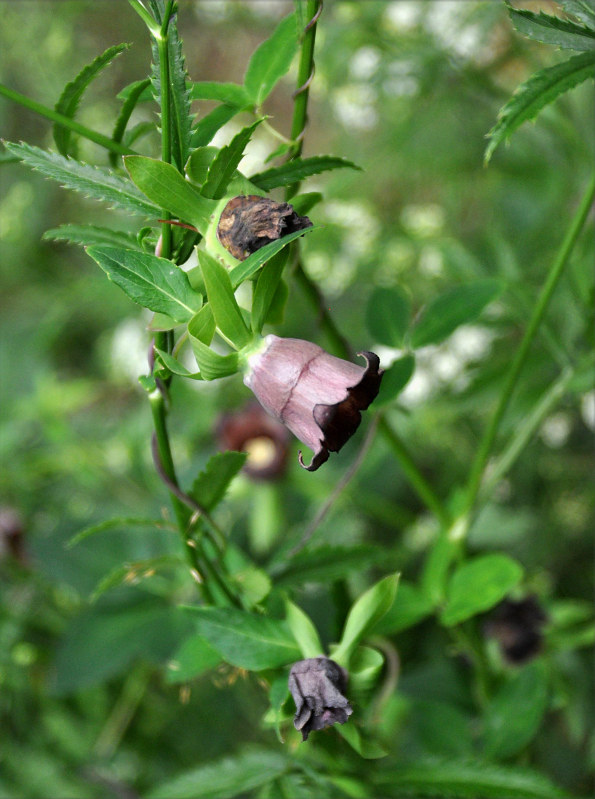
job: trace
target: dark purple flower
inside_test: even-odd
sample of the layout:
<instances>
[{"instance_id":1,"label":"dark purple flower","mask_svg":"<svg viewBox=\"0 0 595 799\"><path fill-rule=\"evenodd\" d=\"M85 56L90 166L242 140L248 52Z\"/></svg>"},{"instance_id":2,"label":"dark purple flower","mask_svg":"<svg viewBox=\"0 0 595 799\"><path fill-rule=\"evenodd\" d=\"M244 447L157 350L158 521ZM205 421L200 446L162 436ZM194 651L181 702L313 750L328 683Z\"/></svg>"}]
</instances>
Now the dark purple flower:
<instances>
[{"instance_id":1,"label":"dark purple flower","mask_svg":"<svg viewBox=\"0 0 595 799\"><path fill-rule=\"evenodd\" d=\"M534 596L529 596L524 599L517 601L507 599L500 603L493 612L484 627L485 634L497 640L503 657L510 665L519 665L532 659L540 652L543 644L543 634L542 629L547 621L547 615Z\"/></svg>"},{"instance_id":2,"label":"dark purple flower","mask_svg":"<svg viewBox=\"0 0 595 799\"><path fill-rule=\"evenodd\" d=\"M259 480L273 480L282 476L285 471L289 449L289 433L284 426L270 417L257 402L252 402L235 413L226 413L220 418L217 428L217 436L222 449L247 452L248 456L243 470L249 477Z\"/></svg>"},{"instance_id":3,"label":"dark purple flower","mask_svg":"<svg viewBox=\"0 0 595 799\"><path fill-rule=\"evenodd\" d=\"M245 384L252 390L261 404L271 415L285 424L295 436L313 450L314 454L311 464L305 467L300 451L299 456L300 464L310 471L314 471L327 460L330 451L337 452L356 431L361 421L361 411L367 409L378 393L383 371L379 369L379 358L372 352L358 353L368 361L365 368L330 355L316 345L306 341L269 335L264 339L264 349L249 358L249 370L244 379Z\"/></svg>"},{"instance_id":4,"label":"dark purple flower","mask_svg":"<svg viewBox=\"0 0 595 799\"><path fill-rule=\"evenodd\" d=\"M348 700L344 696L348 680L348 673L331 659L321 656L300 661L292 665L289 676L289 688L296 705L296 713L294 719L294 727L302 733L303 741L307 740L309 733L314 730L321 730L336 723L344 724L353 712Z\"/></svg>"}]
</instances>

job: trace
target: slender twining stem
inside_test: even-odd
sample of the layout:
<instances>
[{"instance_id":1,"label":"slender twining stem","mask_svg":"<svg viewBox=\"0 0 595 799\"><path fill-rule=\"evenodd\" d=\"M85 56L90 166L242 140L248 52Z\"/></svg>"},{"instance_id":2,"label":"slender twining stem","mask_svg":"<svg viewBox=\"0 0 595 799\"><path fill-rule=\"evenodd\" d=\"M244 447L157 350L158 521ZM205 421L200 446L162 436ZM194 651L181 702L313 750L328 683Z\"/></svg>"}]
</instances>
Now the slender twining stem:
<instances>
[{"instance_id":1,"label":"slender twining stem","mask_svg":"<svg viewBox=\"0 0 595 799\"><path fill-rule=\"evenodd\" d=\"M294 108L291 132L291 138L295 142L289 152L288 160L293 160L301 155L307 120L307 111L310 85L314 76L314 49L317 23L322 11L322 0L308 0L306 12L308 20L302 37L297 81L298 87L294 94ZM450 526L450 516L417 466L396 433L383 417L377 426L387 439L400 464L405 476L427 506L436 516L444 527ZM299 257L295 263L294 276L311 305L318 313L320 326L327 336L334 352L343 359L354 360L354 351L337 327L320 290L307 274ZM300 184L296 183L286 188L286 199L290 199L298 192Z\"/></svg>"},{"instance_id":2,"label":"slender twining stem","mask_svg":"<svg viewBox=\"0 0 595 799\"><path fill-rule=\"evenodd\" d=\"M362 445L354 461L348 470L344 474L304 532L298 543L292 548L288 554L290 558L294 556L305 547L328 513L337 499L355 475L361 466L373 442L377 430L379 418L379 414L377 414L370 425Z\"/></svg>"},{"instance_id":3,"label":"slender twining stem","mask_svg":"<svg viewBox=\"0 0 595 799\"><path fill-rule=\"evenodd\" d=\"M447 511L429 483L418 468L406 447L396 432L383 416L380 421L379 428L384 435L396 457L406 478L426 505L434 514L444 528L450 527L451 522L450 516Z\"/></svg>"},{"instance_id":4,"label":"slender twining stem","mask_svg":"<svg viewBox=\"0 0 595 799\"><path fill-rule=\"evenodd\" d=\"M496 486L512 466L542 422L565 394L570 383L575 375L575 371L570 367L565 369L555 382L551 385L530 413L515 430L512 438L489 472L489 478L481 488L480 499L482 503L488 501Z\"/></svg>"},{"instance_id":5,"label":"slender twining stem","mask_svg":"<svg viewBox=\"0 0 595 799\"><path fill-rule=\"evenodd\" d=\"M137 154L134 150L98 132L93 130L71 118L56 111L1 84L0 85L0 94L38 114L69 129L87 139L111 151L121 155Z\"/></svg>"},{"instance_id":6,"label":"slender twining stem","mask_svg":"<svg viewBox=\"0 0 595 799\"><path fill-rule=\"evenodd\" d=\"M292 160L300 156L303 148L303 141L307 120L307 110L309 95L309 88L314 76L314 51L317 23L322 11L322 0L307 0L306 14L308 21L302 34L297 81L297 88L294 94L294 108L291 131L291 140L294 142L289 152L288 160ZM290 199L297 193L300 184L296 183L287 187L286 192L286 199Z\"/></svg>"},{"instance_id":7,"label":"slender twining stem","mask_svg":"<svg viewBox=\"0 0 595 799\"><path fill-rule=\"evenodd\" d=\"M554 291L561 277L595 198L595 173L591 178L580 204L557 253L535 305L522 341L513 359L504 384L497 407L480 443L469 477L466 504L467 513L473 508L480 490L482 478L503 417L508 407L532 344Z\"/></svg>"}]
</instances>

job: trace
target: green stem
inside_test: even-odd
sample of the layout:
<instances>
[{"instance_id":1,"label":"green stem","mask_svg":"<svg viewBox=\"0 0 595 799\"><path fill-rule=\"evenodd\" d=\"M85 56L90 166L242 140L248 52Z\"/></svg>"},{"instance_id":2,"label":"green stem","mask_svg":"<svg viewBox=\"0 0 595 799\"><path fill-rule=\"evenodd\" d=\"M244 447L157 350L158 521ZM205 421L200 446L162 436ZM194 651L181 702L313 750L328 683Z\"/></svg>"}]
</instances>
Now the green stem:
<instances>
[{"instance_id":1,"label":"green stem","mask_svg":"<svg viewBox=\"0 0 595 799\"><path fill-rule=\"evenodd\" d=\"M467 492L466 508L469 512L474 506L480 489L482 477L503 417L507 409L536 334L557 284L563 273L570 255L577 240L595 197L595 173L591 178L577 211L569 227L538 298L521 344L514 357L504 384L496 410L482 439L470 473Z\"/></svg>"},{"instance_id":2,"label":"green stem","mask_svg":"<svg viewBox=\"0 0 595 799\"><path fill-rule=\"evenodd\" d=\"M164 162L171 163L171 132L170 109L170 87L168 41L168 33L167 28L170 18L168 14L164 19L160 35L157 41L159 57L161 105L161 157ZM171 226L166 222L172 217L165 208L163 214L164 222L161 229L162 247L162 257L171 258L172 234Z\"/></svg>"},{"instance_id":3,"label":"green stem","mask_svg":"<svg viewBox=\"0 0 595 799\"><path fill-rule=\"evenodd\" d=\"M515 431L511 440L490 471L489 479L481 490L480 499L483 504L488 500L497 484L501 480L524 449L535 431L541 424L544 419L557 404L564 394L575 375L575 371L571 368L567 368L549 388L542 397L527 418L523 420Z\"/></svg>"},{"instance_id":4,"label":"green stem","mask_svg":"<svg viewBox=\"0 0 595 799\"><path fill-rule=\"evenodd\" d=\"M297 80L298 87L294 95L294 109L291 130L291 139L294 143L290 151L288 160L292 160L300 156L303 148L303 140L307 119L307 110L309 95L309 86L314 73L314 50L317 24L317 20L322 10L322 0L307 0L306 14L308 23L302 37ZM287 187L286 192L286 199L293 197L299 189L299 182Z\"/></svg>"},{"instance_id":5,"label":"green stem","mask_svg":"<svg viewBox=\"0 0 595 799\"><path fill-rule=\"evenodd\" d=\"M450 516L431 486L418 468L405 445L386 419L382 417L379 423L379 428L386 438L392 449L406 478L426 505L434 514L444 529L448 528L452 522Z\"/></svg>"},{"instance_id":6,"label":"green stem","mask_svg":"<svg viewBox=\"0 0 595 799\"><path fill-rule=\"evenodd\" d=\"M83 125L75 120L56 111L1 84L0 85L0 94L15 102L44 117L67 128L89 140L111 151L121 155L138 154L134 150L114 140Z\"/></svg>"}]
</instances>

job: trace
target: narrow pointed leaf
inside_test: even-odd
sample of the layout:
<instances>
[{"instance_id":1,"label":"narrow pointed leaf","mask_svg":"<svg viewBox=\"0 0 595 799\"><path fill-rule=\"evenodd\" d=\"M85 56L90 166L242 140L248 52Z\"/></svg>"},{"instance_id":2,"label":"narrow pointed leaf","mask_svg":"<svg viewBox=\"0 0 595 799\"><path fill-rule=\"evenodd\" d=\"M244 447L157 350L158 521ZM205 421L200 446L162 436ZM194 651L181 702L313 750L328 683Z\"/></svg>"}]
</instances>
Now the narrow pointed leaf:
<instances>
[{"instance_id":1,"label":"narrow pointed leaf","mask_svg":"<svg viewBox=\"0 0 595 799\"><path fill-rule=\"evenodd\" d=\"M203 378L200 372L194 373L189 370L172 355L158 348L154 348L158 354L161 361L168 370L174 374L190 379L198 380L202 380Z\"/></svg>"},{"instance_id":2,"label":"narrow pointed leaf","mask_svg":"<svg viewBox=\"0 0 595 799\"><path fill-rule=\"evenodd\" d=\"M192 289L185 272L170 261L147 253L104 246L95 246L87 249L88 253L106 273L109 279L118 285L131 299L153 311L166 314L179 322L188 322L202 305L202 296Z\"/></svg>"},{"instance_id":3,"label":"narrow pointed leaf","mask_svg":"<svg viewBox=\"0 0 595 799\"><path fill-rule=\"evenodd\" d=\"M242 129L232 140L229 144L221 149L209 167L207 178L201 192L204 197L215 199L221 199L225 194L227 187L234 175L239 164L243 157L245 148L250 140L255 128L264 120L260 119Z\"/></svg>"},{"instance_id":4,"label":"narrow pointed leaf","mask_svg":"<svg viewBox=\"0 0 595 799\"><path fill-rule=\"evenodd\" d=\"M223 104L214 109L197 122L192 130L191 137L191 148L201 147L209 144L219 129L232 119L241 110L236 106Z\"/></svg>"},{"instance_id":5,"label":"narrow pointed leaf","mask_svg":"<svg viewBox=\"0 0 595 799\"><path fill-rule=\"evenodd\" d=\"M268 192L277 187L291 185L301 181L310 176L318 174L323 172L340 168L350 168L356 170L362 169L354 163L344 158L329 156L316 156L308 158L298 158L280 166L250 176L250 180L260 188Z\"/></svg>"},{"instance_id":6,"label":"narrow pointed leaf","mask_svg":"<svg viewBox=\"0 0 595 799\"><path fill-rule=\"evenodd\" d=\"M337 649L333 654L333 659L348 668L350 659L357 646L362 639L391 608L396 597L399 578L399 573L395 573L384 578L367 590L354 604L350 610L346 620L341 640Z\"/></svg>"},{"instance_id":7,"label":"narrow pointed leaf","mask_svg":"<svg viewBox=\"0 0 595 799\"><path fill-rule=\"evenodd\" d=\"M239 307L236 301L228 271L204 251L198 251L198 257L206 288L209 303L217 326L221 332L239 350L252 340L251 334L246 325Z\"/></svg>"},{"instance_id":8,"label":"narrow pointed leaf","mask_svg":"<svg viewBox=\"0 0 595 799\"><path fill-rule=\"evenodd\" d=\"M268 244L253 253L230 272L230 278L234 289L258 271L260 267L290 243L303 235L306 235L317 228L313 226L292 233Z\"/></svg>"},{"instance_id":9,"label":"narrow pointed leaf","mask_svg":"<svg viewBox=\"0 0 595 799\"><path fill-rule=\"evenodd\" d=\"M517 88L512 97L500 111L497 123L488 134L489 142L483 159L488 163L497 146L510 136L523 122L534 119L545 106L551 103L564 93L590 78L595 77L595 53L587 52L574 56L559 64L539 71L531 76L527 81Z\"/></svg>"},{"instance_id":10,"label":"narrow pointed leaf","mask_svg":"<svg viewBox=\"0 0 595 799\"><path fill-rule=\"evenodd\" d=\"M302 609L289 600L285 602L286 612L286 618L287 624L292 634L300 649L303 658L313 658L324 655L324 650L317 631L312 621Z\"/></svg>"},{"instance_id":11,"label":"narrow pointed leaf","mask_svg":"<svg viewBox=\"0 0 595 799\"><path fill-rule=\"evenodd\" d=\"M212 163L218 152L217 148L211 146L197 147L188 160L185 171L190 181L195 184L201 186L206 179L208 171Z\"/></svg>"},{"instance_id":12,"label":"narrow pointed leaf","mask_svg":"<svg viewBox=\"0 0 595 799\"><path fill-rule=\"evenodd\" d=\"M540 12L535 13L525 9L515 9L509 6L508 10L513 23L517 31L532 39L559 47L579 51L595 51L595 31L590 30L584 26L574 22Z\"/></svg>"},{"instance_id":13,"label":"narrow pointed leaf","mask_svg":"<svg viewBox=\"0 0 595 799\"><path fill-rule=\"evenodd\" d=\"M130 156L125 158L125 165L133 182L150 200L180 219L193 225L204 235L208 226L209 218L215 206L214 202L200 195L171 164L142 156Z\"/></svg>"},{"instance_id":14,"label":"narrow pointed leaf","mask_svg":"<svg viewBox=\"0 0 595 799\"><path fill-rule=\"evenodd\" d=\"M397 348L402 345L405 333L409 325L411 314L411 302L408 296L398 287L391 287L383 288L379 287L373 291L368 301L366 313L366 326L375 341L386 346Z\"/></svg>"},{"instance_id":15,"label":"narrow pointed leaf","mask_svg":"<svg viewBox=\"0 0 595 799\"><path fill-rule=\"evenodd\" d=\"M194 354L200 369L203 380L210 380L217 379L235 374L239 368L239 363L238 354L234 352L227 355L221 355L212 349L197 338L191 335L189 335Z\"/></svg>"},{"instance_id":16,"label":"narrow pointed leaf","mask_svg":"<svg viewBox=\"0 0 595 799\"><path fill-rule=\"evenodd\" d=\"M263 268L256 283L253 294L251 317L251 325L254 333L260 334L266 321L282 277L284 268L287 262L288 250L284 249L272 258Z\"/></svg>"},{"instance_id":17,"label":"narrow pointed leaf","mask_svg":"<svg viewBox=\"0 0 595 799\"><path fill-rule=\"evenodd\" d=\"M562 0L562 5L566 13L572 15L581 21L591 30L595 31L595 5L592 0Z\"/></svg>"},{"instance_id":18,"label":"narrow pointed leaf","mask_svg":"<svg viewBox=\"0 0 595 799\"><path fill-rule=\"evenodd\" d=\"M269 39L262 43L253 54L249 62L244 79L244 86L250 99L257 107L261 105L281 77L287 73L297 49L298 43L298 35L295 15L291 14L281 21Z\"/></svg>"},{"instance_id":19,"label":"narrow pointed leaf","mask_svg":"<svg viewBox=\"0 0 595 799\"><path fill-rule=\"evenodd\" d=\"M123 43L109 48L102 54L98 56L89 64L82 69L72 82L67 83L55 107L56 111L70 118L74 117L82 96L89 85L111 61L131 45ZM65 157L68 153L72 131L62 125L54 124L53 130L54 140L59 152Z\"/></svg>"},{"instance_id":20,"label":"narrow pointed leaf","mask_svg":"<svg viewBox=\"0 0 595 799\"><path fill-rule=\"evenodd\" d=\"M126 97L115 124L112 139L118 142L122 142L131 116L146 89L150 86L150 78L132 84L132 89ZM119 157L116 153L109 152L110 163L115 167L117 165Z\"/></svg>"},{"instance_id":21,"label":"narrow pointed leaf","mask_svg":"<svg viewBox=\"0 0 595 799\"><path fill-rule=\"evenodd\" d=\"M106 202L112 206L149 218L158 218L161 212L160 207L147 200L130 181L119 177L107 170L85 164L75 160L26 144L6 143L6 148L30 167L59 182L66 187L82 193L89 197Z\"/></svg>"},{"instance_id":22,"label":"narrow pointed leaf","mask_svg":"<svg viewBox=\"0 0 595 799\"><path fill-rule=\"evenodd\" d=\"M65 224L55 228L49 229L44 232L42 239L47 240L66 241L87 246L103 244L133 249L138 246L136 237L130 233L92 225L81 225Z\"/></svg>"}]
</instances>

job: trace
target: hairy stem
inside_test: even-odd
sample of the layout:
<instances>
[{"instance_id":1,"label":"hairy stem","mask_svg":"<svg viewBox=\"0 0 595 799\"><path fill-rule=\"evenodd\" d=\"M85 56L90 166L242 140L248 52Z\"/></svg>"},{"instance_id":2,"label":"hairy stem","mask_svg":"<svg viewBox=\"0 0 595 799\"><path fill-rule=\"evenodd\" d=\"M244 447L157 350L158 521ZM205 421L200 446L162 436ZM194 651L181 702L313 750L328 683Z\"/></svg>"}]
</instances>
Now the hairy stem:
<instances>
[{"instance_id":1,"label":"hairy stem","mask_svg":"<svg viewBox=\"0 0 595 799\"><path fill-rule=\"evenodd\" d=\"M93 130L71 118L56 111L1 84L0 85L0 94L38 114L73 131L83 137L117 154L123 155L138 154L134 150L98 132Z\"/></svg>"},{"instance_id":2,"label":"hairy stem","mask_svg":"<svg viewBox=\"0 0 595 799\"><path fill-rule=\"evenodd\" d=\"M483 474L502 420L509 404L536 334L555 289L561 277L595 198L595 173L591 178L575 215L568 229L548 274L545 282L535 305L524 336L520 346L516 352L507 375L498 404L491 420L480 443L478 451L470 472L467 491L466 508L468 512L473 508L480 490Z\"/></svg>"}]
</instances>

